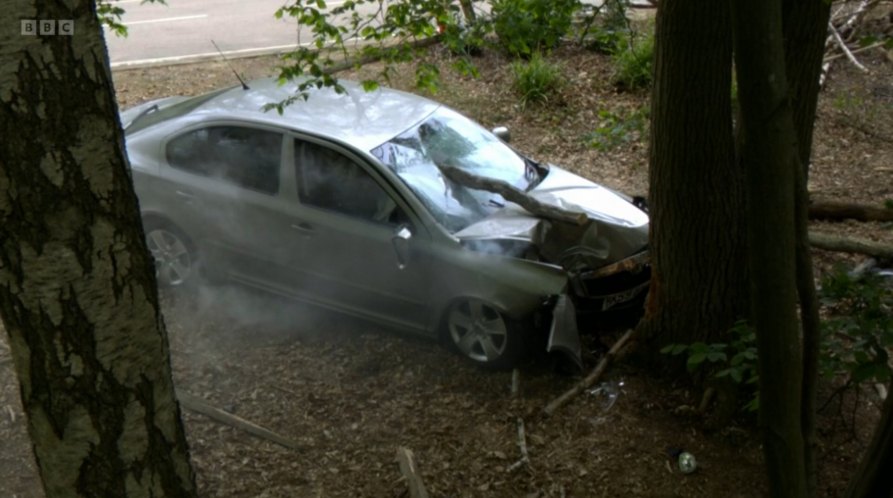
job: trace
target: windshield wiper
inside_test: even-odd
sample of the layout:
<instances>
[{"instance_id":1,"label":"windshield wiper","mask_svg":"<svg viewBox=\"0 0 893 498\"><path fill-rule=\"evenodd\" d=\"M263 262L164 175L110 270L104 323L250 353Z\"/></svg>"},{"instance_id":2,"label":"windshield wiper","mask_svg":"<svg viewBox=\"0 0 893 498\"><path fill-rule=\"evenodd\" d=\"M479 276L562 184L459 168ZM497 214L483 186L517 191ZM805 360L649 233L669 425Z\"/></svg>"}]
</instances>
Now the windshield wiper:
<instances>
[{"instance_id":1,"label":"windshield wiper","mask_svg":"<svg viewBox=\"0 0 893 498\"><path fill-rule=\"evenodd\" d=\"M158 105L154 104L141 111L124 129L125 133L137 122L146 115L150 113L158 110Z\"/></svg>"}]
</instances>

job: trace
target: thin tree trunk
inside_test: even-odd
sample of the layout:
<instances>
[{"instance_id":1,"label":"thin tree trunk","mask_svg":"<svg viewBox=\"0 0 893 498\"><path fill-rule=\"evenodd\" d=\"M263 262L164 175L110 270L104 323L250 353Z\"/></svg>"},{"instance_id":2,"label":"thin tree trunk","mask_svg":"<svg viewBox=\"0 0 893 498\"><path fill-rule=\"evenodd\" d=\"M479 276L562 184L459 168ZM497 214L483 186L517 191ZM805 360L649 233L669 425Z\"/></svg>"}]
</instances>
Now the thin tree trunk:
<instances>
[{"instance_id":1,"label":"thin tree trunk","mask_svg":"<svg viewBox=\"0 0 893 498\"><path fill-rule=\"evenodd\" d=\"M865 498L888 497L893 496L893 474L890 470L890 466L893 461L893 394L888 394L883 407L881 419L874 433L871 444L863 457L856 473L851 480L845 496L847 498ZM893 392L893 381L888 388L888 392Z\"/></svg>"},{"instance_id":2,"label":"thin tree trunk","mask_svg":"<svg viewBox=\"0 0 893 498\"><path fill-rule=\"evenodd\" d=\"M0 30L0 175L0 313L7 331L35 455L46 496L195 496L194 478L172 383L167 339L161 318L152 264L145 247L136 200L128 172L107 57L93 2L1 0L0 7L6 20ZM74 20L74 35L21 36L18 19Z\"/></svg>"},{"instance_id":3,"label":"thin tree trunk","mask_svg":"<svg viewBox=\"0 0 893 498\"><path fill-rule=\"evenodd\" d=\"M716 341L747 313L745 234L742 216L744 209L743 175L735 161L731 109L731 45L728 3L709 0L695 1L669 1L661 4L657 14L655 58L655 82L652 95L649 198L651 221L651 251L653 271L645 318L640 325L643 339L650 344L652 352L667 343L688 343L700 340Z\"/></svg>"},{"instance_id":4,"label":"thin tree trunk","mask_svg":"<svg viewBox=\"0 0 893 498\"><path fill-rule=\"evenodd\" d=\"M808 496L815 496L817 487L815 419L816 401L816 382L818 375L818 360L820 344L819 313L808 232L809 201L807 185L820 75L831 2L823 0L783 0L782 8L785 63L797 142L797 163L793 165L795 169L794 203L796 281L801 313L803 360L803 379L801 393L801 426L804 442L804 458Z\"/></svg>"},{"instance_id":5,"label":"thin tree trunk","mask_svg":"<svg viewBox=\"0 0 893 498\"><path fill-rule=\"evenodd\" d=\"M820 332L819 304L816 290L808 228L808 194L805 175L799 163L792 164L795 177L795 190L794 203L796 283L800 306L800 317L802 333L803 366L801 396L801 428L804 444L804 461L807 483L808 496L815 496L817 489L816 447L817 443L815 432L816 394L816 385L818 378L820 347L821 338Z\"/></svg>"},{"instance_id":6,"label":"thin tree trunk","mask_svg":"<svg viewBox=\"0 0 893 498\"><path fill-rule=\"evenodd\" d=\"M797 139L786 79L782 30L781 3L771 0L732 0L733 26L740 105L740 159L746 170L749 205L748 216L749 250L751 268L758 269L751 273L751 318L757 332L760 384L760 424L764 437L764 447L771 496L782 498L804 498L808 494L801 418L803 377L803 357L796 314L795 199L798 160Z\"/></svg>"}]
</instances>

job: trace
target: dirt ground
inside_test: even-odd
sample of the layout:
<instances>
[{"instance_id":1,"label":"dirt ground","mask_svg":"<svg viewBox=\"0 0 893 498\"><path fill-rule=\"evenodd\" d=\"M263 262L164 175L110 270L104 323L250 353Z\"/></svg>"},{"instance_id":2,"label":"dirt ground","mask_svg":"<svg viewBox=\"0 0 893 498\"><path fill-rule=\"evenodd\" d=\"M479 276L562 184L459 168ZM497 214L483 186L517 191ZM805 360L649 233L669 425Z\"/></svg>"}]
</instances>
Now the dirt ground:
<instances>
[{"instance_id":1,"label":"dirt ground","mask_svg":"<svg viewBox=\"0 0 893 498\"><path fill-rule=\"evenodd\" d=\"M519 397L511 396L512 373L483 371L465 363L435 343L399 335L362 322L326 314L236 288L222 287L193 293L165 291L162 295L171 342L175 381L180 389L297 442L300 450L287 449L186 410L183 414L202 496L222 497L408 497L395 457L398 447L411 448L427 490L435 497L759 497L766 493L760 446L751 420L744 417L722 430L712 430L692 408L702 394L620 364L604 378L618 393L613 403L588 391L547 419L541 408L579 379L534 363L521 371ZM515 145L539 160L558 163L600 183L628 193L647 193L647 146L639 135L608 150L596 150L585 139L600 123L601 110L623 115L647 105L647 93L618 93L610 82L611 67L605 56L573 47L554 53L567 80L560 94L544 106L519 106L507 61L491 53L478 60L482 75L477 81L443 71L443 88L435 97L489 126L508 125ZM821 198L877 203L893 197L893 53L878 50L861 55L871 72L865 75L842 60L836 62L821 96L810 187ZM827 407L820 416L820 497L839 496L868 439L875 398L868 392ZM5 443L0 458L0 496L42 497L25 429L15 378L3 335L0 341L0 437ZM219 62L120 71L113 75L121 108L170 94L194 94L236 82L229 69ZM893 242L891 225L849 222L815 224L821 229ZM232 61L248 79L273 74L274 57ZM694 453L700 467L691 475L680 474L667 455L676 448ZM523 421L530 463L515 465L520 459L518 421ZM410 80L402 70L391 84L409 90ZM817 251L820 268L842 257ZM590 360L600 354L599 340L589 339Z\"/></svg>"}]
</instances>

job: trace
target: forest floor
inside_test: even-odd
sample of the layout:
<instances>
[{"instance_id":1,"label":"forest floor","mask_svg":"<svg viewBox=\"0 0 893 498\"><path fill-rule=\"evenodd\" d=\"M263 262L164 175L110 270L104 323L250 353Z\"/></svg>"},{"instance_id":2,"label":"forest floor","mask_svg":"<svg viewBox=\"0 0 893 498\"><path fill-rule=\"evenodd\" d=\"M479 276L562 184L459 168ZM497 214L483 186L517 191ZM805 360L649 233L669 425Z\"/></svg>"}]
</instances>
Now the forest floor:
<instances>
[{"instance_id":1,"label":"forest floor","mask_svg":"<svg viewBox=\"0 0 893 498\"><path fill-rule=\"evenodd\" d=\"M325 314L235 288L215 288L192 293L162 292L177 387L299 443L301 450L287 449L189 411L183 413L201 495L218 497L408 497L394 454L400 446L411 449L428 492L435 497L760 497L767 491L761 449L753 418L742 414L720 429L695 410L702 393L624 364L611 368L604 380L619 392L613 404L588 391L547 418L541 408L579 380L537 363L521 369L519 397L510 395L511 372L488 372L467 364L435 343L404 336L362 322ZM441 53L442 89L434 97L488 126L508 125L516 147L541 161L559 164L597 182L627 193L647 193L647 131L636 124L612 134L616 123L647 109L648 92L621 93L611 83L612 68L608 57L573 46L556 51L549 59L561 65L565 85L546 105L521 106L513 88L509 61L491 52L476 60L482 76L474 80L448 71L449 56ZM810 188L820 198L878 204L893 197L893 53L879 50L861 55L870 72L866 75L842 60L837 61L820 96ZM849 394L825 409L819 416L819 497L839 497L869 438L877 396L867 391ZM3 334L0 347L0 496L42 497L26 433L15 377ZM121 108L163 96L196 94L236 82L228 66L217 62L118 71L113 76ZM814 224L824 230L893 243L891 224L846 222ZM233 60L232 64L249 79L275 74L275 57ZM674 448L692 452L700 463L697 471L686 476L677 470L667 453ZM596 357L617 334L589 329L588 346ZM530 463L514 466L520 459L517 421L523 420ZM858 262L858 258L815 251L820 269L836 261ZM411 90L411 67L398 70L390 85Z\"/></svg>"}]
</instances>

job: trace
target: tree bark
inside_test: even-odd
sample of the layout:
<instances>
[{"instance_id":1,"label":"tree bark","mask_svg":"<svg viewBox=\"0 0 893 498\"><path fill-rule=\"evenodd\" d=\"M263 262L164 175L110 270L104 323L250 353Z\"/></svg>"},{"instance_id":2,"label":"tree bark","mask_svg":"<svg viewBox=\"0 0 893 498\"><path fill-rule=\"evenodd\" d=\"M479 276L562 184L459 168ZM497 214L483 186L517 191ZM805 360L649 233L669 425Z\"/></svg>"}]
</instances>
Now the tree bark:
<instances>
[{"instance_id":1,"label":"tree bark","mask_svg":"<svg viewBox=\"0 0 893 498\"><path fill-rule=\"evenodd\" d=\"M819 306L816 290L808 232L808 221L810 210L807 187L817 101L820 87L820 77L831 2L823 0L782 0L782 11L784 55L797 147L797 162L792 165L795 169L794 204L796 285L799 299L802 332L803 364L801 427L805 444L804 451L808 495L815 496L817 487L815 422L816 388L820 342Z\"/></svg>"},{"instance_id":2,"label":"tree bark","mask_svg":"<svg viewBox=\"0 0 893 498\"><path fill-rule=\"evenodd\" d=\"M890 472L890 464L893 460L893 395L888 395L883 406L882 415L873 436L872 441L851 481L846 493L846 498L868 498L893 496L893 472ZM893 383L891 383L887 391L893 391Z\"/></svg>"},{"instance_id":3,"label":"tree bark","mask_svg":"<svg viewBox=\"0 0 893 498\"><path fill-rule=\"evenodd\" d=\"M650 247L653 270L645 317L640 324L641 336L652 352L669 343L716 342L747 312L745 234L742 215L745 206L742 171L734 160L731 93L731 45L728 3L709 0L661 2L657 15L655 58L655 82L652 93L649 198L651 221Z\"/></svg>"},{"instance_id":4,"label":"tree bark","mask_svg":"<svg viewBox=\"0 0 893 498\"><path fill-rule=\"evenodd\" d=\"M38 468L46 496L196 496L194 478L172 383L167 339L159 309L153 266L146 250L136 200L128 171L107 58L93 2L1 0L0 7L7 20L0 29L0 181L0 310L11 348ZM21 36L19 19L74 20L74 35Z\"/></svg>"},{"instance_id":5,"label":"tree bark","mask_svg":"<svg viewBox=\"0 0 893 498\"><path fill-rule=\"evenodd\" d=\"M803 358L797 318L795 203L799 162L793 111L788 91L784 57L781 3L773 0L732 0L733 25L740 106L740 160L746 170L749 207L748 211L749 257L751 268L751 321L757 332L760 411L759 416L771 496L782 498L806 498L808 491L802 423Z\"/></svg>"}]
</instances>

